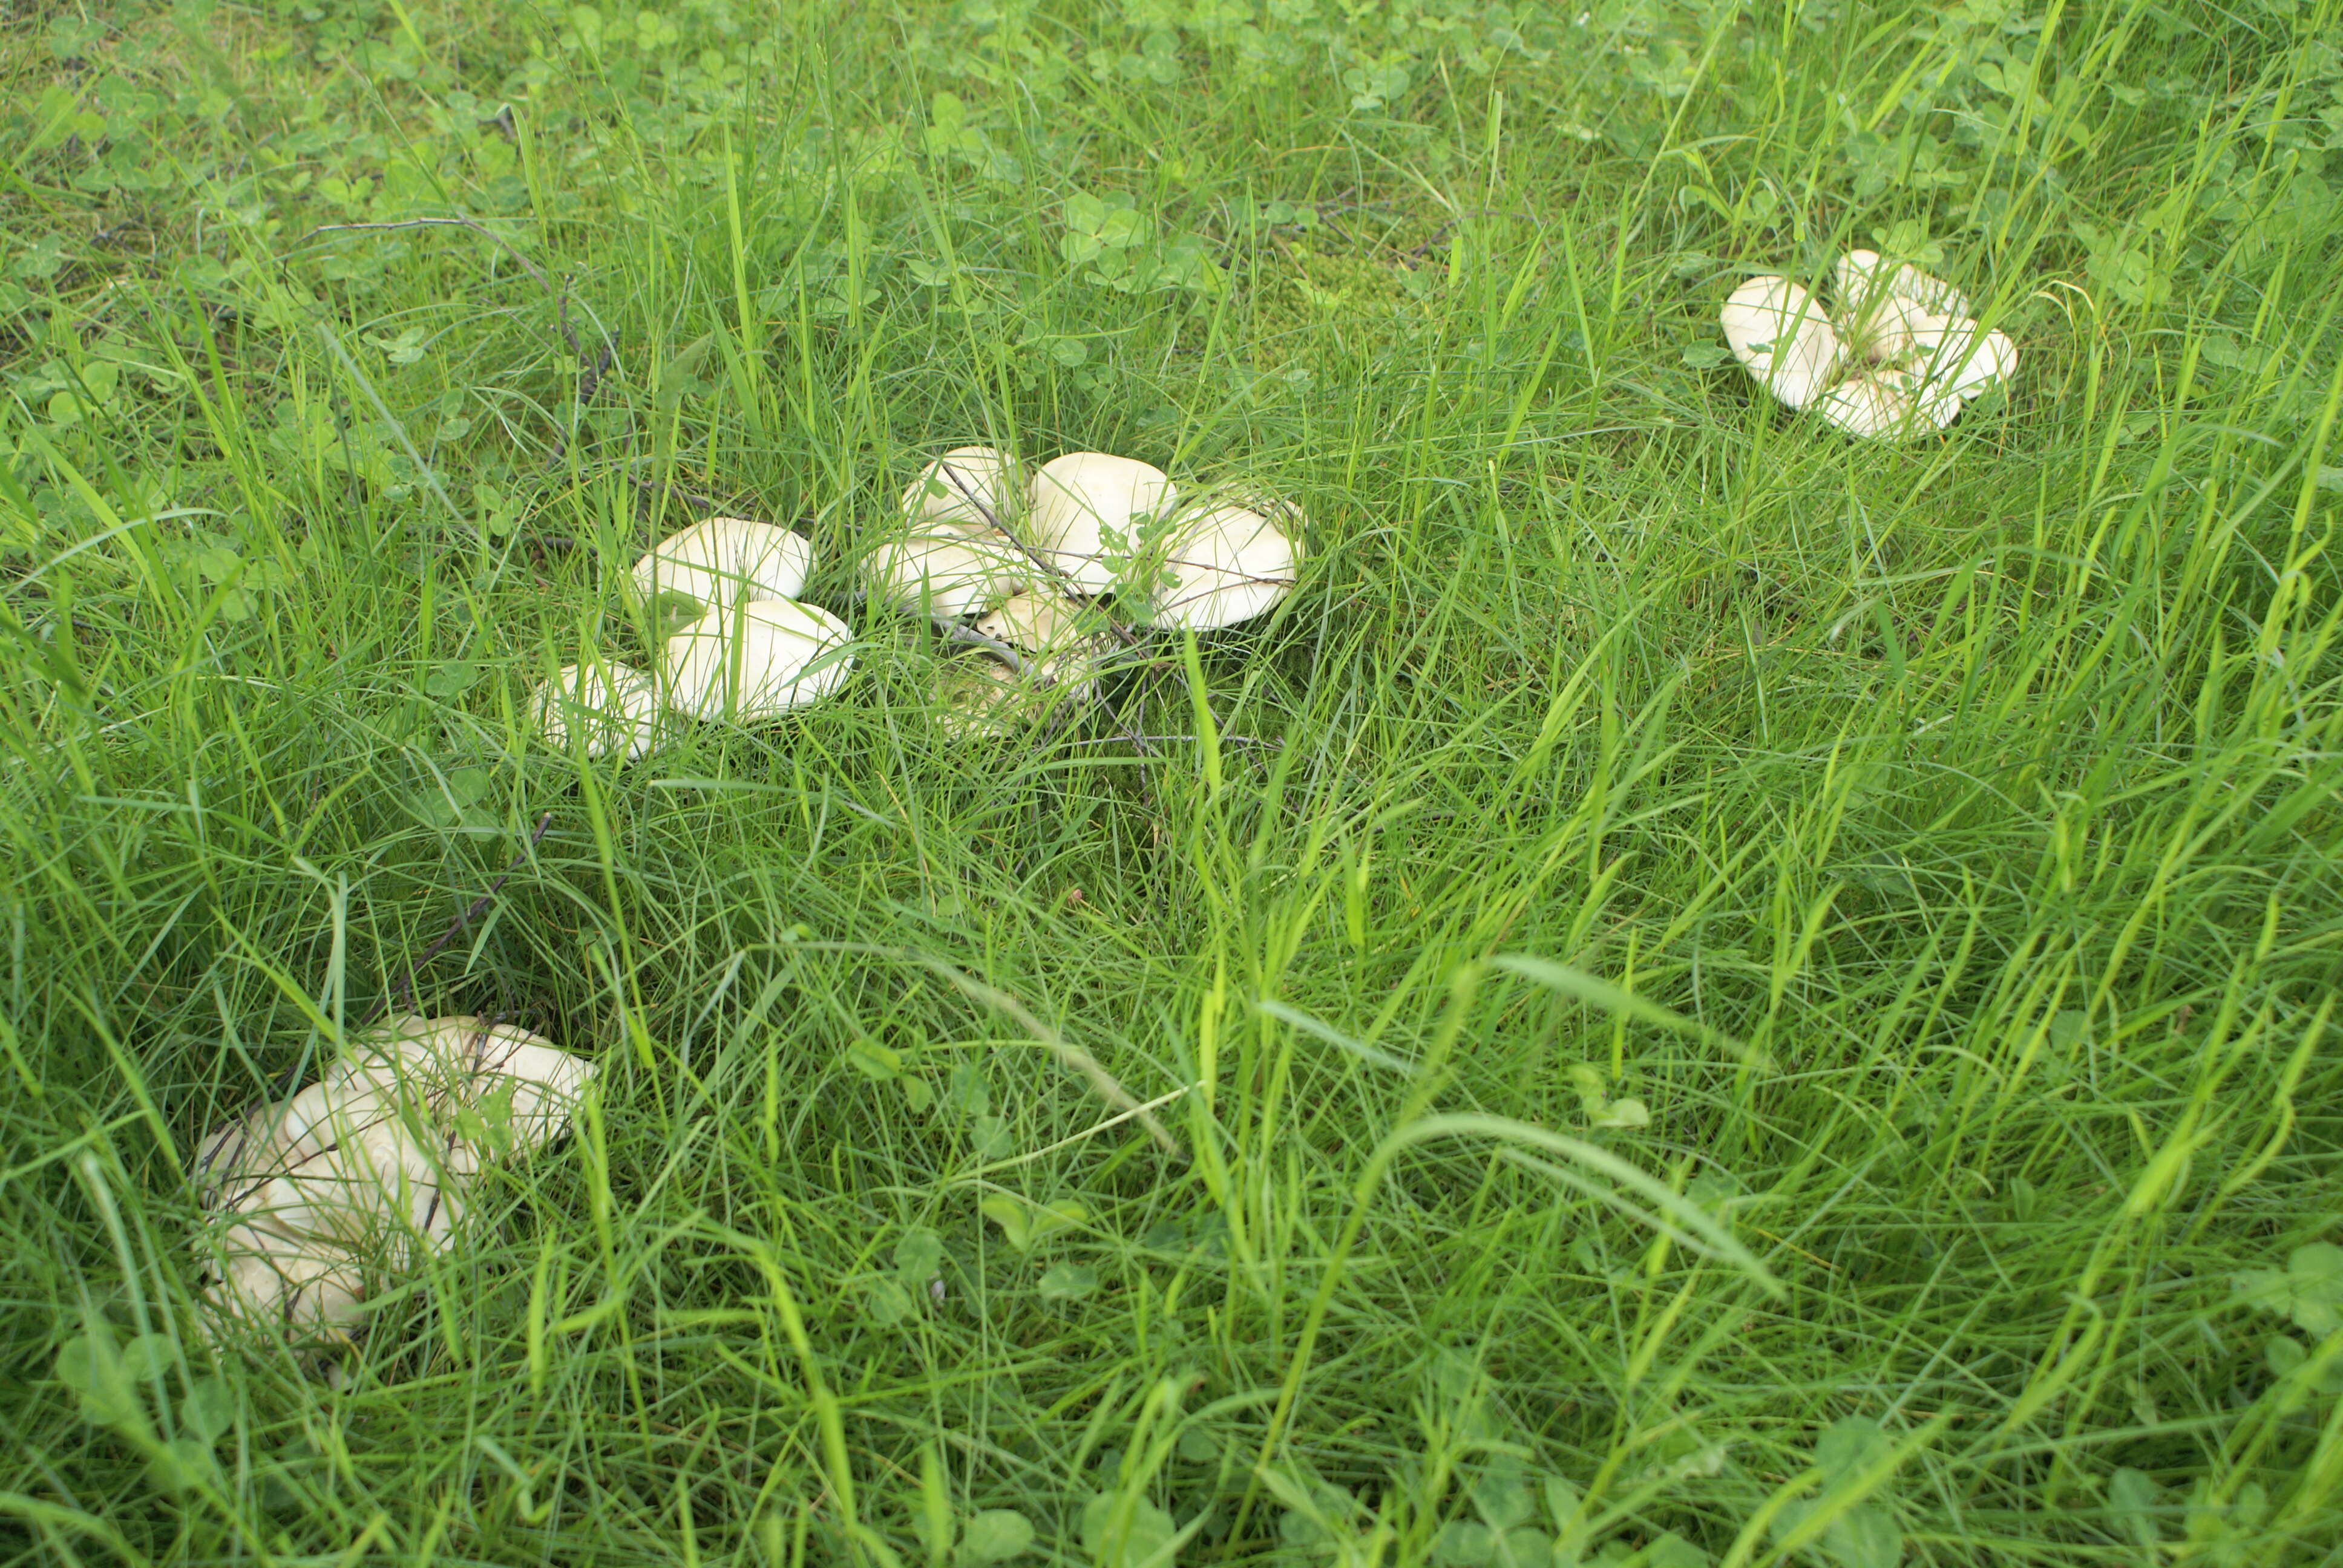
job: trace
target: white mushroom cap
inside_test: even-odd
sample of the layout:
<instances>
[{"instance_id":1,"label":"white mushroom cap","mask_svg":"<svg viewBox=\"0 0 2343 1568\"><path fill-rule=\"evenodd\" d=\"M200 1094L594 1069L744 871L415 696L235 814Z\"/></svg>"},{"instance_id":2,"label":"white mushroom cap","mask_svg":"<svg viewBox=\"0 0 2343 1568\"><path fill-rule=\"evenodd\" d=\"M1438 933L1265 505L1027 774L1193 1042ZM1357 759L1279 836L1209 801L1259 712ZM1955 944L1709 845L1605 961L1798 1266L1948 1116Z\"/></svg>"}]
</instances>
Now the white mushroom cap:
<instances>
[{"instance_id":1,"label":"white mushroom cap","mask_svg":"<svg viewBox=\"0 0 2343 1568\"><path fill-rule=\"evenodd\" d=\"M1975 320L1941 321L1934 332L1921 334L1916 345L1925 357L1922 365L1930 394L1969 402L1995 385L2009 381L2015 377L2018 357L2014 341L1999 329L1983 330Z\"/></svg>"},{"instance_id":2,"label":"white mushroom cap","mask_svg":"<svg viewBox=\"0 0 2343 1568\"><path fill-rule=\"evenodd\" d=\"M1143 520L1169 510L1176 499L1176 487L1159 468L1133 459L1096 453L1073 453L1054 459L1036 472L1031 487L1030 534L1036 550L1087 593L1104 593L1116 586L1113 569L1103 558L1105 529L1121 533L1126 548L1135 544Z\"/></svg>"},{"instance_id":3,"label":"white mushroom cap","mask_svg":"<svg viewBox=\"0 0 2343 1568\"><path fill-rule=\"evenodd\" d=\"M1734 291L1721 311L1721 324L1733 354L1751 375L1789 407L1803 407L1821 394L1839 369L1845 349L1818 303L1802 287L1782 276L1752 277Z\"/></svg>"},{"instance_id":4,"label":"white mushroom cap","mask_svg":"<svg viewBox=\"0 0 2343 1568\"><path fill-rule=\"evenodd\" d=\"M802 537L772 525L735 518L710 518L677 532L645 552L631 568L636 590L648 600L663 592L678 593L709 609L749 600L793 598L803 588L814 564L810 545Z\"/></svg>"},{"instance_id":5,"label":"white mushroom cap","mask_svg":"<svg viewBox=\"0 0 2343 1568\"><path fill-rule=\"evenodd\" d=\"M670 705L697 718L746 724L759 722L828 697L844 682L853 662L844 649L853 638L847 625L818 608L783 599L748 601L711 612L669 637L662 652L662 668Z\"/></svg>"},{"instance_id":6,"label":"white mushroom cap","mask_svg":"<svg viewBox=\"0 0 2343 1568\"><path fill-rule=\"evenodd\" d=\"M1031 567L1005 539L991 540L956 532L916 535L881 544L862 560L861 574L867 588L905 610L927 613L938 621L955 621L985 612L1024 587Z\"/></svg>"},{"instance_id":7,"label":"white mushroom cap","mask_svg":"<svg viewBox=\"0 0 2343 1568\"><path fill-rule=\"evenodd\" d=\"M1112 640L1098 613L1044 588L1011 597L975 627L978 633L1015 648L1024 660L1023 684L1035 689L1063 688L1080 701L1096 696L1096 680L1102 662L1112 648Z\"/></svg>"},{"instance_id":8,"label":"white mushroom cap","mask_svg":"<svg viewBox=\"0 0 2343 1568\"><path fill-rule=\"evenodd\" d=\"M1848 252L1835 265L1833 279L1842 315L1848 319L1865 315L1880 295L1910 302L1937 315L1964 317L1972 314L1969 299L1956 287L1910 265L1892 266L1875 252L1859 249Z\"/></svg>"},{"instance_id":9,"label":"white mushroom cap","mask_svg":"<svg viewBox=\"0 0 2343 1568\"><path fill-rule=\"evenodd\" d=\"M606 665L570 665L537 688L533 706L539 731L549 747L567 752L574 734L582 737L586 756L594 759L621 749L629 759L639 759L655 747L662 716L655 682L649 673L613 661Z\"/></svg>"},{"instance_id":10,"label":"white mushroom cap","mask_svg":"<svg viewBox=\"0 0 2343 1568\"><path fill-rule=\"evenodd\" d=\"M954 448L928 464L902 495L901 510L916 529L928 532L937 523L970 530L990 531L996 519L1005 527L1016 513L1020 500L1010 457L997 449L980 445Z\"/></svg>"},{"instance_id":11,"label":"white mushroom cap","mask_svg":"<svg viewBox=\"0 0 2343 1568\"><path fill-rule=\"evenodd\" d=\"M1269 517L1238 505L1225 503L1205 507L1175 520L1163 568L1173 581L1158 588L1150 623L1160 628L1207 631L1233 625L1266 611L1285 597L1295 582L1299 550L1295 539Z\"/></svg>"},{"instance_id":12,"label":"white mushroom cap","mask_svg":"<svg viewBox=\"0 0 2343 1568\"><path fill-rule=\"evenodd\" d=\"M1948 424L1960 408L1957 398L1925 395L1917 380L1904 370L1883 368L1848 379L1832 389L1817 407L1826 420L1851 434L1873 438L1901 439Z\"/></svg>"}]
</instances>

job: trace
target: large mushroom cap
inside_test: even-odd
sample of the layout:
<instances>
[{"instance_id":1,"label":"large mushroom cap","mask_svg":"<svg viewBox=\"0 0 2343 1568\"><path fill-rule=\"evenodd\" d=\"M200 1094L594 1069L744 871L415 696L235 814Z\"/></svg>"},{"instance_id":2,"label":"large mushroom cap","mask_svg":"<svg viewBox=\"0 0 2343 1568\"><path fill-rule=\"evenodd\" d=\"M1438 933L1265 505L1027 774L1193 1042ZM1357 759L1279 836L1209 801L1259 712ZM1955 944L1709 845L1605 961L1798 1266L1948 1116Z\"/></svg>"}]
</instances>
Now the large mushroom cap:
<instances>
[{"instance_id":1,"label":"large mushroom cap","mask_svg":"<svg viewBox=\"0 0 2343 1568\"><path fill-rule=\"evenodd\" d=\"M588 758L595 759L621 749L629 759L639 759L656 745L661 716L655 681L649 673L614 661L606 665L569 665L537 689L533 704L538 729L548 745L558 750L568 751L574 736L581 739Z\"/></svg>"},{"instance_id":2,"label":"large mushroom cap","mask_svg":"<svg viewBox=\"0 0 2343 1568\"><path fill-rule=\"evenodd\" d=\"M1934 333L1921 335L1916 345L1924 357L1921 368L1931 395L1966 402L1974 399L1994 386L2009 381L2015 377L2018 357L2015 342L2000 329L1982 329L1975 320L1945 320Z\"/></svg>"},{"instance_id":3,"label":"large mushroom cap","mask_svg":"<svg viewBox=\"0 0 2343 1568\"><path fill-rule=\"evenodd\" d=\"M802 537L769 524L734 518L710 518L677 532L645 552L631 569L634 587L648 600L663 592L679 593L706 608L719 608L743 601L793 598L803 588L814 564L810 546Z\"/></svg>"},{"instance_id":4,"label":"large mushroom cap","mask_svg":"<svg viewBox=\"0 0 2343 1568\"><path fill-rule=\"evenodd\" d=\"M668 638L661 659L670 705L697 718L746 724L759 722L828 697L844 682L852 662L846 649L853 633L842 621L818 608L783 599L749 601L711 612Z\"/></svg>"},{"instance_id":5,"label":"large mushroom cap","mask_svg":"<svg viewBox=\"0 0 2343 1568\"><path fill-rule=\"evenodd\" d=\"M996 525L1006 526L1015 512L1018 497L1011 459L998 449L981 446L956 447L930 463L904 492L900 510L917 531L932 531L937 525L972 531L990 531Z\"/></svg>"},{"instance_id":6,"label":"large mushroom cap","mask_svg":"<svg viewBox=\"0 0 2343 1568\"><path fill-rule=\"evenodd\" d=\"M1160 469L1134 459L1097 453L1073 453L1055 458L1036 472L1031 487L1030 533L1036 550L1087 593L1104 593L1115 588L1114 569L1104 558L1109 548L1104 533L1119 534L1125 551L1132 548L1145 521L1170 509L1176 498L1176 487Z\"/></svg>"},{"instance_id":7,"label":"large mushroom cap","mask_svg":"<svg viewBox=\"0 0 2343 1568\"><path fill-rule=\"evenodd\" d=\"M1171 581L1158 587L1149 622L1159 628L1206 631L1232 626L1268 610L1286 596L1295 580L1300 548L1293 536L1263 513L1229 502L1203 507L1175 519L1163 568Z\"/></svg>"},{"instance_id":8,"label":"large mushroom cap","mask_svg":"<svg viewBox=\"0 0 2343 1568\"><path fill-rule=\"evenodd\" d=\"M1749 374L1788 407L1801 408L1821 395L1839 368L1845 350L1819 304L1803 288L1783 276L1762 276L1749 279L1732 293L1722 309L1720 322L1732 351Z\"/></svg>"},{"instance_id":9,"label":"large mushroom cap","mask_svg":"<svg viewBox=\"0 0 2343 1568\"><path fill-rule=\"evenodd\" d=\"M940 622L960 620L986 612L1025 586L1031 565L1006 540L949 532L915 535L881 544L864 558L860 570L867 588L902 609L928 614Z\"/></svg>"}]
</instances>

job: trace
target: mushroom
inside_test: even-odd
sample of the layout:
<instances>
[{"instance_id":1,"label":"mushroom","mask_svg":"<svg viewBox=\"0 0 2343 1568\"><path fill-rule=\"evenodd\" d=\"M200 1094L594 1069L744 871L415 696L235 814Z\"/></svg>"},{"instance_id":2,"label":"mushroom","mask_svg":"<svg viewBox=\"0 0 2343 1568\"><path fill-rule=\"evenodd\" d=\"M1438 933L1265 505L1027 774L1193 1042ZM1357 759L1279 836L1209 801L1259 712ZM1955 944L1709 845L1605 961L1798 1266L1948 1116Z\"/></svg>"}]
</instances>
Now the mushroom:
<instances>
[{"instance_id":1,"label":"mushroom","mask_svg":"<svg viewBox=\"0 0 2343 1568\"><path fill-rule=\"evenodd\" d=\"M357 1043L312 1085L280 1104L261 1105L216 1130L201 1144L196 1163L200 1196L211 1215L198 1237L214 1267L204 1295L218 1312L307 1331L345 1329L362 1316L366 1260L408 1267L420 1250L445 1250L462 1211L467 1185L487 1162L541 1147L561 1133L594 1069L526 1031L466 1016L427 1020L405 1018Z\"/></svg>"},{"instance_id":2,"label":"mushroom","mask_svg":"<svg viewBox=\"0 0 2343 1568\"><path fill-rule=\"evenodd\" d=\"M1096 678L1113 642L1101 616L1081 604L1043 588L1011 597L974 628L978 634L1015 649L1021 658L1024 684L1037 689L1061 688L1077 701L1088 701L1096 695Z\"/></svg>"},{"instance_id":3,"label":"mushroom","mask_svg":"<svg viewBox=\"0 0 2343 1568\"><path fill-rule=\"evenodd\" d=\"M990 531L997 522L1005 525L1015 508L1014 473L1011 459L998 449L981 446L956 447L929 464L903 493L901 510L917 532L934 531L939 525L960 530Z\"/></svg>"},{"instance_id":4,"label":"mushroom","mask_svg":"<svg viewBox=\"0 0 2343 1568\"><path fill-rule=\"evenodd\" d=\"M538 686L533 705L538 729L548 745L558 750L568 751L574 735L581 739L588 759L598 759L619 749L631 760L646 755L656 745L661 715L655 680L649 674L618 662L565 666L555 678Z\"/></svg>"},{"instance_id":5,"label":"mushroom","mask_svg":"<svg viewBox=\"0 0 2343 1568\"><path fill-rule=\"evenodd\" d=\"M1149 519L1169 510L1176 499L1176 487L1159 468L1133 459L1096 453L1073 453L1054 459L1038 470L1031 485L1030 539L1038 551L1086 594L1105 593L1116 586L1115 571L1106 556L1128 554L1138 543L1138 534ZM1119 545L1107 535L1120 535Z\"/></svg>"},{"instance_id":6,"label":"mushroom","mask_svg":"<svg viewBox=\"0 0 2343 1568\"><path fill-rule=\"evenodd\" d=\"M1750 374L1792 408L1804 407L1829 385L1844 360L1845 349L1819 305L1801 286L1781 276L1751 277L1731 294L1723 308L1721 323L1732 353Z\"/></svg>"},{"instance_id":7,"label":"mushroom","mask_svg":"<svg viewBox=\"0 0 2343 1568\"><path fill-rule=\"evenodd\" d=\"M994 541L955 531L917 534L881 544L864 558L860 571L867 588L903 609L928 614L938 622L957 621L985 613L1026 585L1029 565L1006 540Z\"/></svg>"},{"instance_id":8,"label":"mushroom","mask_svg":"<svg viewBox=\"0 0 2343 1568\"><path fill-rule=\"evenodd\" d=\"M665 591L680 594L708 610L745 601L791 599L802 589L814 564L810 546L801 536L772 525L735 518L709 518L669 536L639 557L632 569L633 586L648 600Z\"/></svg>"},{"instance_id":9,"label":"mushroom","mask_svg":"<svg viewBox=\"0 0 2343 1568\"><path fill-rule=\"evenodd\" d=\"M1167 629L1214 630L1243 621L1268 610L1285 597L1294 584L1299 551L1295 538L1263 513L1225 500L1175 517L1164 564L1168 582L1159 587L1148 623Z\"/></svg>"},{"instance_id":10,"label":"mushroom","mask_svg":"<svg viewBox=\"0 0 2343 1568\"><path fill-rule=\"evenodd\" d=\"M1969 299L1957 287L1909 264L1891 265L1876 252L1860 249L1848 252L1833 267L1833 281L1843 317L1861 317L1882 297L1906 301L1936 315L1958 317L1972 315Z\"/></svg>"},{"instance_id":11,"label":"mushroom","mask_svg":"<svg viewBox=\"0 0 2343 1568\"><path fill-rule=\"evenodd\" d=\"M853 661L844 650L854 634L844 623L822 609L785 599L745 601L711 612L669 637L662 652L662 666L670 705L696 718L745 724L759 722L828 697L845 680Z\"/></svg>"},{"instance_id":12,"label":"mushroom","mask_svg":"<svg viewBox=\"0 0 2343 1568\"><path fill-rule=\"evenodd\" d=\"M995 658L980 656L946 660L937 689L936 726L948 735L960 739L1001 738L1033 718L1037 687L1029 684L1021 672Z\"/></svg>"}]
</instances>

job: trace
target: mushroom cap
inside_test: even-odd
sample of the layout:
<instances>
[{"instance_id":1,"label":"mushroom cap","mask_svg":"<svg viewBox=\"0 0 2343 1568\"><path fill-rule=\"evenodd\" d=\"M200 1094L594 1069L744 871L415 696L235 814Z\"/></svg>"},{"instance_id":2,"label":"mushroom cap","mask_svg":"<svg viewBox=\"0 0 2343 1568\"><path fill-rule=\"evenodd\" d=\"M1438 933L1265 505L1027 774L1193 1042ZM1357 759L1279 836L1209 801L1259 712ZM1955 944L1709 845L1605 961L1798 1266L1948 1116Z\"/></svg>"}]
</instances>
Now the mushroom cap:
<instances>
[{"instance_id":1,"label":"mushroom cap","mask_svg":"<svg viewBox=\"0 0 2343 1568\"><path fill-rule=\"evenodd\" d=\"M1733 292L1721 310L1720 322L1732 351L1747 372L1788 407L1802 408L1820 396L1840 367L1845 350L1819 304L1800 286L1778 276L1750 278Z\"/></svg>"},{"instance_id":2,"label":"mushroom cap","mask_svg":"<svg viewBox=\"0 0 2343 1568\"><path fill-rule=\"evenodd\" d=\"M1169 510L1176 499L1176 487L1160 469L1138 460L1098 453L1072 453L1055 458L1037 471L1031 485L1030 537L1037 551L1089 594L1112 590L1116 582L1113 568L1104 559L1106 529L1121 534L1124 551L1132 548L1143 521Z\"/></svg>"},{"instance_id":3,"label":"mushroom cap","mask_svg":"<svg viewBox=\"0 0 2343 1568\"><path fill-rule=\"evenodd\" d=\"M1011 460L1000 450L980 445L953 448L928 464L902 494L901 511L916 530L931 532L935 525L986 532L1009 524L1019 501Z\"/></svg>"},{"instance_id":4,"label":"mushroom cap","mask_svg":"<svg viewBox=\"0 0 2343 1568\"><path fill-rule=\"evenodd\" d=\"M696 718L745 724L759 722L828 697L844 682L853 661L843 650L853 639L850 628L823 609L786 599L747 601L710 612L669 637L662 652L662 666L669 704Z\"/></svg>"},{"instance_id":5,"label":"mushroom cap","mask_svg":"<svg viewBox=\"0 0 2343 1568\"><path fill-rule=\"evenodd\" d=\"M648 600L663 592L679 593L705 608L718 608L747 600L791 599L802 589L814 564L810 545L801 536L769 524L735 518L709 518L671 535L638 558L631 573L635 589Z\"/></svg>"},{"instance_id":6,"label":"mushroom cap","mask_svg":"<svg viewBox=\"0 0 2343 1568\"><path fill-rule=\"evenodd\" d=\"M1925 356L1922 367L1930 394L1966 402L1974 399L1993 386L2014 378L2019 357L2013 339L1998 329L1983 329L1974 320L1938 318L1935 331L1922 334L1916 345Z\"/></svg>"},{"instance_id":7,"label":"mushroom cap","mask_svg":"<svg viewBox=\"0 0 2343 1568\"><path fill-rule=\"evenodd\" d=\"M980 634L1016 648L1025 660L1021 682L1032 690L1061 689L1077 700L1087 701L1097 695L1097 678L1114 644L1100 616L1084 606L1041 588L1010 598L975 627Z\"/></svg>"},{"instance_id":8,"label":"mushroom cap","mask_svg":"<svg viewBox=\"0 0 2343 1568\"><path fill-rule=\"evenodd\" d=\"M1856 318L1868 313L1881 296L1907 301L1936 315L1964 317L1972 314L1969 299L1957 287L1909 264L1892 265L1875 252L1859 249L1845 253L1835 266L1833 279L1843 318Z\"/></svg>"},{"instance_id":9,"label":"mushroom cap","mask_svg":"<svg viewBox=\"0 0 2343 1568\"><path fill-rule=\"evenodd\" d=\"M1960 407L1957 398L1926 395L1917 379L1905 371L1883 367L1840 382L1817 406L1825 419L1848 433L1870 438L1898 440L1948 424Z\"/></svg>"},{"instance_id":10,"label":"mushroom cap","mask_svg":"<svg viewBox=\"0 0 2343 1568\"><path fill-rule=\"evenodd\" d=\"M1163 567L1172 582L1159 588L1150 623L1159 628L1208 631L1233 625L1268 610L1283 598L1294 584L1300 551L1295 538L1269 516L1226 501L1176 518Z\"/></svg>"},{"instance_id":11,"label":"mushroom cap","mask_svg":"<svg viewBox=\"0 0 2343 1568\"><path fill-rule=\"evenodd\" d=\"M606 664L565 666L556 677L536 688L533 706L539 732L549 748L567 752L574 736L581 737L587 757L595 759L621 749L629 760L640 759L656 746L662 715L655 680L649 673L615 661Z\"/></svg>"},{"instance_id":12,"label":"mushroom cap","mask_svg":"<svg viewBox=\"0 0 2343 1568\"><path fill-rule=\"evenodd\" d=\"M883 543L864 558L860 571L867 588L905 610L923 612L939 621L956 621L984 613L1025 586L1031 565L1004 539L990 539L953 531L918 534Z\"/></svg>"}]
</instances>

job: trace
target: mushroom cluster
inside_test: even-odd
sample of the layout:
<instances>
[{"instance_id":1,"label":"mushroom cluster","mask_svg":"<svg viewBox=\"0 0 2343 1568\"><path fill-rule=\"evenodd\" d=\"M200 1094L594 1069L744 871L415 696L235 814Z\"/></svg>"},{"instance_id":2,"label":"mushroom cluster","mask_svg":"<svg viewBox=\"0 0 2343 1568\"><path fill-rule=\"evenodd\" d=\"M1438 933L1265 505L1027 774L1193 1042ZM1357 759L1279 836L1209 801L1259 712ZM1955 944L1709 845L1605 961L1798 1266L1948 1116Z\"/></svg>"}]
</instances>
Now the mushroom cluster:
<instances>
[{"instance_id":1,"label":"mushroom cluster","mask_svg":"<svg viewBox=\"0 0 2343 1568\"><path fill-rule=\"evenodd\" d=\"M364 1315L370 1268L410 1268L420 1255L449 1245L473 1181L488 1165L541 1148L560 1135L594 1070L591 1064L527 1031L465 1015L427 1020L407 1016L355 1043L317 1082L280 1103L263 1103L214 1130L201 1143L195 1167L205 1214L196 1241L206 1266L206 1302L217 1314L303 1333L343 1332Z\"/></svg>"},{"instance_id":2,"label":"mushroom cluster","mask_svg":"<svg viewBox=\"0 0 2343 1568\"><path fill-rule=\"evenodd\" d=\"M903 493L898 523L864 558L860 570L867 591L903 610L930 617L950 639L970 645L978 657L954 661L944 675L939 703L946 725L962 731L1001 733L1063 701L1083 703L1096 698L1101 676L1146 631L1216 631L1267 612L1292 589L1301 556L1300 515L1284 503L1224 494L1188 498L1163 471L1136 459L1099 453L1063 454L1024 477L1013 458L992 447L958 447L931 462Z\"/></svg>"},{"instance_id":3,"label":"mushroom cluster","mask_svg":"<svg viewBox=\"0 0 2343 1568\"><path fill-rule=\"evenodd\" d=\"M681 600L689 621L666 637L656 672L645 672L615 661L572 664L538 688L533 705L541 735L557 749L581 744L588 759L619 751L638 759L659 744L669 711L707 721L755 724L830 696L843 683L851 667L851 629L830 612L797 600L813 569L813 553L803 537L772 525L737 518L710 518L671 535L645 552L629 573L636 592L651 606Z\"/></svg>"},{"instance_id":4,"label":"mushroom cluster","mask_svg":"<svg viewBox=\"0 0 2343 1568\"><path fill-rule=\"evenodd\" d=\"M2011 338L1972 319L1970 301L1952 286L1909 265L1893 265L1872 251L1849 251L1833 268L1833 301L1827 307L1786 276L1754 276L1734 291L1723 307L1720 323L1735 357L1760 385L1794 410L1814 406L1829 423L1857 436L1896 440L1950 425L1966 403L2015 376L2018 356Z\"/></svg>"}]
</instances>

